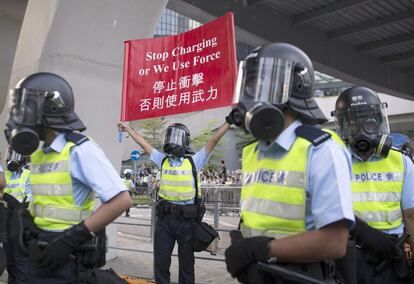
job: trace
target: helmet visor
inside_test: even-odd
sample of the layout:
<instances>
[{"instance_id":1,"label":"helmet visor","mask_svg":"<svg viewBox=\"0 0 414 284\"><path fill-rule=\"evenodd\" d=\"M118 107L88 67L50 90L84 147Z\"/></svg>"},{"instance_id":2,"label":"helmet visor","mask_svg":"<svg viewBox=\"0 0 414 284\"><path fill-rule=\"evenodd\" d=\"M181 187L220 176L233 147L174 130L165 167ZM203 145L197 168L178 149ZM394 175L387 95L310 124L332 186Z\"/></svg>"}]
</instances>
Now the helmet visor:
<instances>
[{"instance_id":1,"label":"helmet visor","mask_svg":"<svg viewBox=\"0 0 414 284\"><path fill-rule=\"evenodd\" d=\"M44 96L37 91L32 90L23 88L24 89L14 89L10 90L10 94L9 109L10 109L9 116L13 121L14 123L23 125L32 126L40 123L40 119L42 116L42 108L44 101Z\"/></svg>"},{"instance_id":2,"label":"helmet visor","mask_svg":"<svg viewBox=\"0 0 414 284\"><path fill-rule=\"evenodd\" d=\"M282 104L288 101L292 86L294 63L293 61L280 58L268 57L250 57L240 63L234 103L243 102L265 102L273 104Z\"/></svg>"},{"instance_id":3,"label":"helmet visor","mask_svg":"<svg viewBox=\"0 0 414 284\"><path fill-rule=\"evenodd\" d=\"M184 147L187 146L187 132L182 129L178 128L170 127L168 128L167 129L166 134L164 140L164 145L168 144L172 144L179 145Z\"/></svg>"},{"instance_id":4,"label":"helmet visor","mask_svg":"<svg viewBox=\"0 0 414 284\"><path fill-rule=\"evenodd\" d=\"M357 106L353 106L348 109L333 112L336 124L337 131L343 139L348 139L355 136L359 133L363 132L370 135L386 135L390 132L389 128L388 117L386 111L387 103L383 103L379 104L374 104Z\"/></svg>"}]
</instances>

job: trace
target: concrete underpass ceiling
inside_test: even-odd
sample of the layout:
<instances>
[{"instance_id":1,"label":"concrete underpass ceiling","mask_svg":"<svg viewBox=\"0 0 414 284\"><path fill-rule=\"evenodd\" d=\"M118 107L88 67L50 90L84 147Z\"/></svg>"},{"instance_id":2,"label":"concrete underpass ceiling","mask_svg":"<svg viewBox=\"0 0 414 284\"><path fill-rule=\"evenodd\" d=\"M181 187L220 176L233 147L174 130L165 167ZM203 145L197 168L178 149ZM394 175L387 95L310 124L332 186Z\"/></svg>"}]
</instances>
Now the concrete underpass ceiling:
<instances>
[{"instance_id":1,"label":"concrete underpass ceiling","mask_svg":"<svg viewBox=\"0 0 414 284\"><path fill-rule=\"evenodd\" d=\"M198 10L216 17L220 16L228 12L234 12L235 25L240 29L257 36L257 45L267 42L284 41L296 45L304 50L312 59L317 70L357 85L364 85L380 92L407 99L414 100L414 0L315 0L309 1L295 0L170 0L168 7L197 20L202 20L203 16L192 11L192 16L182 10L182 6L193 7Z\"/></svg>"}]
</instances>

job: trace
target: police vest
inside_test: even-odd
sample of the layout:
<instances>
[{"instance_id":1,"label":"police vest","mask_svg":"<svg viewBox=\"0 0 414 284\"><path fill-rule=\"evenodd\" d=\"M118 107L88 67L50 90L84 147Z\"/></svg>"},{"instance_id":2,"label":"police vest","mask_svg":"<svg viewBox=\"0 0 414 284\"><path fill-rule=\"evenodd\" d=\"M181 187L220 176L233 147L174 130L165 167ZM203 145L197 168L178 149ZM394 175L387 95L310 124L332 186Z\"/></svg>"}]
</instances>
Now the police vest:
<instances>
[{"instance_id":1,"label":"police vest","mask_svg":"<svg viewBox=\"0 0 414 284\"><path fill-rule=\"evenodd\" d=\"M161 176L159 193L158 193L160 197L168 201L187 201L193 199L195 196L195 191L193 169L192 163L189 158L184 158L182 163L180 166L174 167L170 166L169 159L167 158L162 162Z\"/></svg>"},{"instance_id":2,"label":"police vest","mask_svg":"<svg viewBox=\"0 0 414 284\"><path fill-rule=\"evenodd\" d=\"M25 196L26 186L27 180L29 176L30 171L26 169L23 168L18 179L11 179L13 172L6 170L5 173L6 186L4 190L4 192L9 194L16 198L19 202L22 202Z\"/></svg>"},{"instance_id":3,"label":"police vest","mask_svg":"<svg viewBox=\"0 0 414 284\"><path fill-rule=\"evenodd\" d=\"M127 189L130 189L132 186L132 181L128 179L122 179L123 183Z\"/></svg>"},{"instance_id":4,"label":"police vest","mask_svg":"<svg viewBox=\"0 0 414 284\"><path fill-rule=\"evenodd\" d=\"M402 221L402 214L400 206L404 175L404 165L402 153L391 149L387 158L376 161L370 161L353 163L352 168L352 186L353 206L355 215L366 221L372 227L383 230L395 228L401 225Z\"/></svg>"},{"instance_id":5,"label":"police vest","mask_svg":"<svg viewBox=\"0 0 414 284\"><path fill-rule=\"evenodd\" d=\"M45 230L54 231L63 230L81 222L92 214L94 203L94 193L90 195L80 207L75 204L71 174L70 173L70 152L71 148L77 145L73 142L68 141L60 153L55 152L45 153L40 149L33 153L31 157L32 165L30 179L31 190L33 198L31 204L31 214L35 217L34 221L38 227Z\"/></svg>"},{"instance_id":6,"label":"police vest","mask_svg":"<svg viewBox=\"0 0 414 284\"><path fill-rule=\"evenodd\" d=\"M244 237L248 237L265 235L277 238L282 238L291 235L306 231L305 221L306 213L306 186L308 150L313 145L318 145L332 137L329 133L308 125L302 125L295 130L297 137L289 151L282 158L278 159L265 158L259 159L259 151L255 150L258 142L253 143L244 147L242 163L243 181L241 196L241 220L240 229Z\"/></svg>"},{"instance_id":7,"label":"police vest","mask_svg":"<svg viewBox=\"0 0 414 284\"><path fill-rule=\"evenodd\" d=\"M330 134L331 134L331 138L340 145L344 148L347 149L347 147L343 140L341 138L335 131L328 129L323 128L322 130Z\"/></svg>"}]
</instances>

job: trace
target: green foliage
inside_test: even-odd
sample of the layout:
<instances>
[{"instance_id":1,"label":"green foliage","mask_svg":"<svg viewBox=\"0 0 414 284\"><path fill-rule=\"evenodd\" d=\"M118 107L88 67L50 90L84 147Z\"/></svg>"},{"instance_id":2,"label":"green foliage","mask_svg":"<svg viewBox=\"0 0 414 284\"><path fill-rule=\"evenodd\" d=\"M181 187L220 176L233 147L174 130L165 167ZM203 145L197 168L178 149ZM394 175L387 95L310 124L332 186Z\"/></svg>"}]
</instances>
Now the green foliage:
<instances>
[{"instance_id":1,"label":"green foliage","mask_svg":"<svg viewBox=\"0 0 414 284\"><path fill-rule=\"evenodd\" d=\"M165 119L161 117L162 118L155 118L151 119L143 120L139 122L139 126L142 130L140 132L147 142L149 143L155 148L161 151L162 151L163 142L164 136L164 132L166 127L166 123Z\"/></svg>"},{"instance_id":2,"label":"green foliage","mask_svg":"<svg viewBox=\"0 0 414 284\"><path fill-rule=\"evenodd\" d=\"M235 136L237 141L236 144L237 156L240 157L242 156L242 150L245 145L249 144L255 140L257 140L249 133L247 133L243 130L239 128L237 128Z\"/></svg>"},{"instance_id":3,"label":"green foliage","mask_svg":"<svg viewBox=\"0 0 414 284\"><path fill-rule=\"evenodd\" d=\"M215 121L210 121L207 127L201 130L199 134L193 137L192 136L192 141L191 145L194 152L196 152L202 148L212 136L214 132L213 130L213 126L215 123ZM223 154L222 146L224 142L222 138L217 144L212 153L208 162L205 166L205 169L210 169L210 170L214 169L216 170L218 169L220 165L220 161L222 160Z\"/></svg>"}]
</instances>

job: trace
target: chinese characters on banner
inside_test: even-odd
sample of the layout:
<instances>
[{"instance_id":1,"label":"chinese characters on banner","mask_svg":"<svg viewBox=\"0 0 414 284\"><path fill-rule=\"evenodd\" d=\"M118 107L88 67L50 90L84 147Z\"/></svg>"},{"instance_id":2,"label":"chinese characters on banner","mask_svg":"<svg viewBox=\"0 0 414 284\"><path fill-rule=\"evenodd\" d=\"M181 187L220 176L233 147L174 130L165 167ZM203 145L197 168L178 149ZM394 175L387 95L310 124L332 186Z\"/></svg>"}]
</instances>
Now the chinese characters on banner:
<instances>
[{"instance_id":1,"label":"chinese characters on banner","mask_svg":"<svg viewBox=\"0 0 414 284\"><path fill-rule=\"evenodd\" d=\"M233 15L229 13L200 27L179 35L149 39L125 41L124 70L121 121L128 121L170 115L226 106L231 105L236 76L236 62L234 32Z\"/></svg>"}]
</instances>

